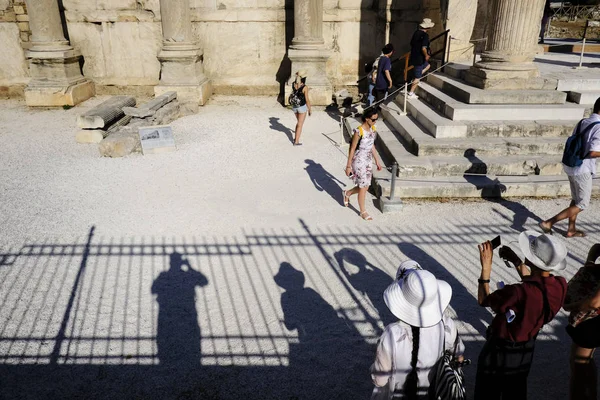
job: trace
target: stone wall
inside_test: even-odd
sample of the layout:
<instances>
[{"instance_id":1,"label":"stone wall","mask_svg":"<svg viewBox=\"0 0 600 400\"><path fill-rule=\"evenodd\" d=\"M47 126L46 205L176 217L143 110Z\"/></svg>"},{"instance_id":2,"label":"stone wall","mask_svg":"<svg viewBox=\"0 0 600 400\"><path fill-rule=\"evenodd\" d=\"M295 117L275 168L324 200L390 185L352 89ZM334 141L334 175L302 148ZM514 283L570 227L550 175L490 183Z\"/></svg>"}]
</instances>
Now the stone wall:
<instances>
[{"instance_id":1,"label":"stone wall","mask_svg":"<svg viewBox=\"0 0 600 400\"><path fill-rule=\"evenodd\" d=\"M204 63L206 75L212 80L215 93L234 94L258 94L273 95L279 93L282 81L290 75L290 63L286 56L286 50L293 36L293 0L190 0L194 33L204 50ZM159 82L160 64L157 57L162 42L159 0L62 0L70 43L82 52L84 59L83 71L85 76L93 80L99 88L103 86L154 86ZM354 84L363 71L363 64L375 58L385 42L386 32L399 51L407 51L411 35L423 17L430 17L438 24L432 35L443 30L441 0L324 0L323 34L326 46L333 51L327 65L329 78L335 88ZM15 7L17 0L0 0L0 12L9 10L12 19L8 21L0 15L0 42L7 51L0 52L0 86L27 82L27 67L23 50L25 37L19 29Z\"/></svg>"},{"instance_id":2,"label":"stone wall","mask_svg":"<svg viewBox=\"0 0 600 400\"><path fill-rule=\"evenodd\" d=\"M0 97L18 95L22 95L23 88L29 79L29 75L28 66L26 62L24 49L28 48L29 41L31 32L29 30L28 18L24 1L0 0L0 47L3 51L0 51Z\"/></svg>"}]
</instances>

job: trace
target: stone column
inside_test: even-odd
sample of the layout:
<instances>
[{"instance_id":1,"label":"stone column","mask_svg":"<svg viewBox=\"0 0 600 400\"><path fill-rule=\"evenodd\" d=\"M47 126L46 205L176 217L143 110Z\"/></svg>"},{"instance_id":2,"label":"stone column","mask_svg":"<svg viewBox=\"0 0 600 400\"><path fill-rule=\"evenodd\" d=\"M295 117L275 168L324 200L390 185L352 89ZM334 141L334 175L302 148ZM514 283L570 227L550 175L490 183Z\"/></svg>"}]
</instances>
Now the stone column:
<instances>
[{"instance_id":1,"label":"stone column","mask_svg":"<svg viewBox=\"0 0 600 400\"><path fill-rule=\"evenodd\" d=\"M95 88L92 82L83 77L79 62L81 58L80 53L71 46L64 36L57 0L26 0L32 34L32 48L26 53L29 60L31 79L25 91L25 98L28 106L59 106L68 105L73 106L95 95Z\"/></svg>"},{"instance_id":2,"label":"stone column","mask_svg":"<svg viewBox=\"0 0 600 400\"><path fill-rule=\"evenodd\" d=\"M471 68L466 78L468 82L482 88L488 89L543 89L543 82L539 78L539 71L533 62L537 49L537 42L545 0L490 0L490 7L491 26L486 48L481 61Z\"/></svg>"},{"instance_id":3,"label":"stone column","mask_svg":"<svg viewBox=\"0 0 600 400\"><path fill-rule=\"evenodd\" d=\"M157 57L161 63L161 75L159 84L155 88L155 96L171 91L175 91L185 113L197 112L199 105L204 105L212 93L211 83L204 73L203 62L203 51L197 41L193 38L189 0L160 0L161 21L163 34L163 46Z\"/></svg>"},{"instance_id":4,"label":"stone column","mask_svg":"<svg viewBox=\"0 0 600 400\"><path fill-rule=\"evenodd\" d=\"M309 96L312 105L328 105L332 103L333 88L331 83L327 77L326 64L331 52L325 48L323 36L323 0L294 0L294 37L288 51L288 56L292 63L292 76L290 82L285 88L285 103L291 92L296 71L307 70L307 85L310 89Z\"/></svg>"}]
</instances>

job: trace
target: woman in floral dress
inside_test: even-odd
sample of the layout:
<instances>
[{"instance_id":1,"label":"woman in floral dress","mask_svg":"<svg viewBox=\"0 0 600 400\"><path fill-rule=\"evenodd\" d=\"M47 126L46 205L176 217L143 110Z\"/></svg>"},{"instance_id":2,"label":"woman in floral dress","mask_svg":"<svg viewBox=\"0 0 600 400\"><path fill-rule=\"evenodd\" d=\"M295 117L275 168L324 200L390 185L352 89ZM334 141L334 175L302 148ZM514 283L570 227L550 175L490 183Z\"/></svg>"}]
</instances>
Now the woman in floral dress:
<instances>
[{"instance_id":1,"label":"woman in floral dress","mask_svg":"<svg viewBox=\"0 0 600 400\"><path fill-rule=\"evenodd\" d=\"M363 124L354 130L347 163L345 171L348 176L352 177L356 186L354 188L344 192L344 205L348 207L350 196L358 193L358 199L360 211L360 216L365 220L372 220L372 218L367 212L365 206L365 201L367 190L371 184L372 174L372 167L373 157L375 160L377 170L381 170L381 163L377 156L374 147L374 143L376 136L375 122L378 118L377 110L372 108L365 111L362 116Z\"/></svg>"}]
</instances>

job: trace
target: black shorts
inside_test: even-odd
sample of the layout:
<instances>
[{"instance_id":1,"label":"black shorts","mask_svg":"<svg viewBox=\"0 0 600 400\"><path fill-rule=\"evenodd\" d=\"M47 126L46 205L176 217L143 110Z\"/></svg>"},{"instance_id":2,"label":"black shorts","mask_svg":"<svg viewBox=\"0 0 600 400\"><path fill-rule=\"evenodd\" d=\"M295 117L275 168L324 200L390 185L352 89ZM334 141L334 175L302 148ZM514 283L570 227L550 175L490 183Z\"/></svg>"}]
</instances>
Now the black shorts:
<instances>
[{"instance_id":1,"label":"black shorts","mask_svg":"<svg viewBox=\"0 0 600 400\"><path fill-rule=\"evenodd\" d=\"M595 317L580 323L575 327L569 325L565 328L567 332L577 346L589 349L600 347L600 315L599 317Z\"/></svg>"}]
</instances>

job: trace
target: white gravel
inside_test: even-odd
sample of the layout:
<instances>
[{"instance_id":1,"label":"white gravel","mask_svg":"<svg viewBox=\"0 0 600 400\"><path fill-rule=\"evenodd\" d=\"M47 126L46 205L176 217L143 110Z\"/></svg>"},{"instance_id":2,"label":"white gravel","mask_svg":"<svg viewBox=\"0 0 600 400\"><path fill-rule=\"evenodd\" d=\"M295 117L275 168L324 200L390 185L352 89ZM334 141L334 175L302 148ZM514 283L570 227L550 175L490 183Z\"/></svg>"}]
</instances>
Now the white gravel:
<instances>
[{"instance_id":1,"label":"white gravel","mask_svg":"<svg viewBox=\"0 0 600 400\"><path fill-rule=\"evenodd\" d=\"M461 320L469 357L475 362L491 315L476 305L478 266L477 243L501 234L505 242L515 241L520 227L535 228L535 217L549 217L567 204L567 200L407 202L402 213L382 216L368 200L373 222L362 221L355 211L340 206L341 190L336 180L351 185L343 175L344 150L336 149L323 133L337 139L338 121L318 110L306 122L302 147L293 147L285 133L271 128L294 129L295 116L271 99L216 97L197 114L172 123L179 151L167 154L110 159L100 158L96 146L75 144L76 116L105 99L98 97L70 110L30 110L20 101L0 101L0 377L0 398L211 398L284 399L367 398L371 389L368 371L378 335L388 317L380 296L400 261L412 256L453 286L452 308ZM569 340L564 331L566 314L562 313L540 336L530 383L530 399L567 398ZM592 207L580 216L580 227L589 233L588 238L569 240L570 258L567 279L576 271L590 246L600 238L597 219L600 203L594 199ZM194 272L168 273L170 253L183 253ZM516 273L496 262L493 279L515 282ZM466 369L470 389L474 382L475 365ZM88 247L86 238L92 226L96 229Z\"/></svg>"}]
</instances>

